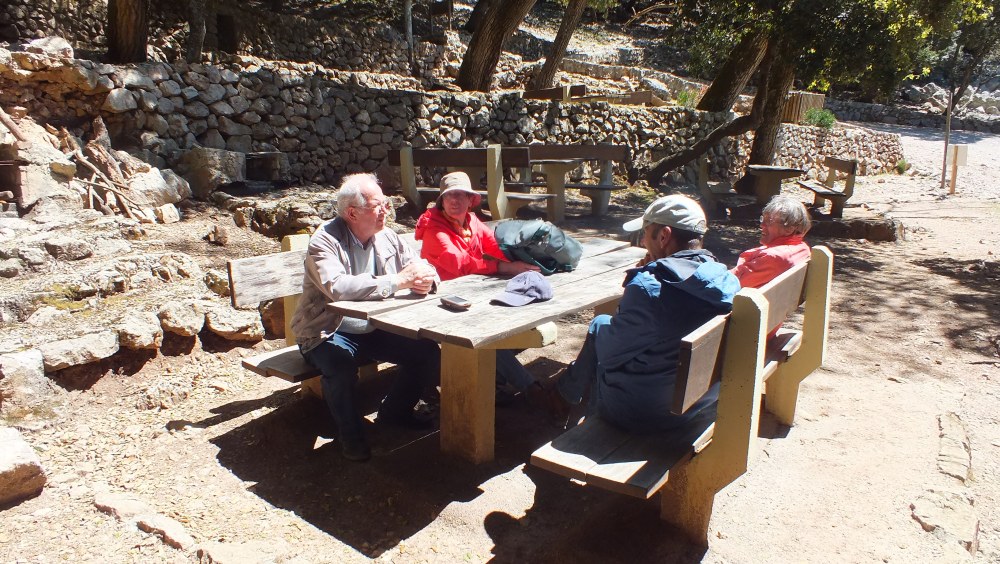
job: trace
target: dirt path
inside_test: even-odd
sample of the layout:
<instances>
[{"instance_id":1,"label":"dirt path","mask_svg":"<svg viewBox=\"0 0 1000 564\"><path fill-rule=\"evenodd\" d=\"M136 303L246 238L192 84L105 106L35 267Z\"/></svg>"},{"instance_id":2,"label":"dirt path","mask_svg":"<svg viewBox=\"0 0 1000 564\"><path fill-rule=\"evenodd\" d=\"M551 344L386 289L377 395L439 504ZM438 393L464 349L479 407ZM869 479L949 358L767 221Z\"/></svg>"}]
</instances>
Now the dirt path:
<instances>
[{"instance_id":1,"label":"dirt path","mask_svg":"<svg viewBox=\"0 0 1000 564\"><path fill-rule=\"evenodd\" d=\"M971 136L970 166L960 177L958 195L942 199L935 178L892 176L860 179L855 199L901 220L907 227L907 241L892 244L827 240L837 257L828 364L803 383L797 426L783 430L764 416L756 465L717 497L708 552L687 545L657 521L658 505L581 487L523 464L533 449L558 433L523 403L497 410L497 461L476 468L440 455L436 435L402 434L370 428L376 457L364 466L343 461L331 441L331 424L320 401L299 397L278 381L256 378L238 367L239 357L253 350L200 347L190 354L160 355L134 373L109 372L88 390L64 393L65 408L55 420L20 425L49 473L50 483L42 495L0 512L0 562L188 562L197 559L193 551L178 550L93 508L94 495L104 491L131 494L178 522L221 561L350 562L374 559L387 562L522 561L581 562L896 562L961 561L962 550L922 530L911 516L910 504L927 489L953 485L937 468L939 414L958 412L969 430L974 478L969 484L981 526L976 562L1000 561L1000 479L1000 437L996 408L1000 370L997 254L1000 250L1000 170L992 163L1000 138ZM587 319L583 316L561 322L559 344L524 356L538 376L549 374L577 352ZM726 263L755 241L755 229L730 225L714 231L709 245ZM938 158L932 133L903 129L907 158L919 168L934 171ZM190 396L167 410L137 408L151 386L189 386ZM212 218L192 212L188 232L202 234ZM371 408L383 383L374 380L361 388ZM226 561L221 546L244 553ZM621 216L602 224L609 230Z\"/></svg>"}]
</instances>

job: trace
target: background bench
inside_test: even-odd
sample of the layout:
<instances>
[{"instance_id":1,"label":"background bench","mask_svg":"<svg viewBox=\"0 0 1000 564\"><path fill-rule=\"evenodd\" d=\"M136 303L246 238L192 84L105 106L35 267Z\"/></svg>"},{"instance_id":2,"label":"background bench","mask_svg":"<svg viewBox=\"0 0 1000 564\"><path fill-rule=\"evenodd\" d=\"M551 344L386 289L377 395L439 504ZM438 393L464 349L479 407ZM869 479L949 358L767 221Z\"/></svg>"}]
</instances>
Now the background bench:
<instances>
[{"instance_id":1,"label":"background bench","mask_svg":"<svg viewBox=\"0 0 1000 564\"><path fill-rule=\"evenodd\" d=\"M792 425L800 382L823 363L826 346L833 255L824 247L814 247L810 263L793 268L760 289L743 289L735 298L732 313L715 317L684 338L679 360L672 413L683 414L716 382L722 381L717 406L700 412L688 426L666 434L638 435L627 433L594 416L533 452L531 464L598 487L645 499L661 491L661 518L675 525L694 542L706 546L709 522L716 493L748 470L758 429L761 385L766 382L765 406L783 424ZM804 303L801 331L782 329L768 342L765 336Z\"/></svg>"},{"instance_id":2,"label":"background bench","mask_svg":"<svg viewBox=\"0 0 1000 564\"><path fill-rule=\"evenodd\" d=\"M527 91L522 92L522 98L527 99L562 101L570 101L571 98L585 96L587 92L587 86L582 85L569 85L551 88Z\"/></svg>"},{"instance_id":3,"label":"background bench","mask_svg":"<svg viewBox=\"0 0 1000 564\"><path fill-rule=\"evenodd\" d=\"M608 211L611 191L625 189L629 186L614 183L613 173L614 163L628 163L630 156L629 147L607 144L585 145L549 145L537 144L528 146L531 161L556 160L598 161L597 184L565 183L565 174L550 175L545 182L528 182L515 184L511 186L547 186L550 193L562 194L566 188L579 189L582 195L592 199L592 215L605 215ZM564 217L564 198L557 198L555 202L550 202L550 207L560 208L551 211L550 216L551 221L561 221Z\"/></svg>"},{"instance_id":4,"label":"background bench","mask_svg":"<svg viewBox=\"0 0 1000 564\"><path fill-rule=\"evenodd\" d=\"M824 164L829 169L826 178L822 183L815 180L805 180L797 182L800 186L815 193L813 207L822 208L825 200L829 200L831 204L831 217L841 218L846 201L853 195L857 166L857 161L837 158L827 155L824 159ZM835 188L835 183L842 179L844 183L843 187L840 191Z\"/></svg>"},{"instance_id":5,"label":"background bench","mask_svg":"<svg viewBox=\"0 0 1000 564\"><path fill-rule=\"evenodd\" d=\"M530 166L529 155L527 148L510 147L502 148L498 145L491 145L486 148L445 149L439 148L415 149L409 146L389 152L389 164L399 167L403 196L417 207L419 215L431 201L435 200L440 192L439 187L417 187L416 172L418 167L431 167L446 168L448 172L463 171L469 175L475 188L484 175L487 189L478 191L487 205L493 220L516 217L517 210L525 205L552 199L552 195L510 192L506 190L503 175L504 167L526 168Z\"/></svg>"}]
</instances>

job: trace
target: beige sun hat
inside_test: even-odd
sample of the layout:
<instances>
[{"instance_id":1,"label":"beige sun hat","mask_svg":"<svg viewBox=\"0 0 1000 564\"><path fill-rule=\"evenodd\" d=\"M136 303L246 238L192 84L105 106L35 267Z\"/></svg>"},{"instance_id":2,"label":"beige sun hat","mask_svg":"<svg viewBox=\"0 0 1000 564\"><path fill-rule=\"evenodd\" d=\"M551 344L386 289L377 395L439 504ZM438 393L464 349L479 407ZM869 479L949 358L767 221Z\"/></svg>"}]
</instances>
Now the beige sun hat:
<instances>
[{"instance_id":1,"label":"beige sun hat","mask_svg":"<svg viewBox=\"0 0 1000 564\"><path fill-rule=\"evenodd\" d=\"M471 206L474 208L480 205L482 199L480 194L473 190L469 176L464 172L459 171L446 174L441 178L440 185L441 191L437 200L437 206L440 208L442 204L442 199L445 194L450 191L461 191L470 194L471 198Z\"/></svg>"}]
</instances>

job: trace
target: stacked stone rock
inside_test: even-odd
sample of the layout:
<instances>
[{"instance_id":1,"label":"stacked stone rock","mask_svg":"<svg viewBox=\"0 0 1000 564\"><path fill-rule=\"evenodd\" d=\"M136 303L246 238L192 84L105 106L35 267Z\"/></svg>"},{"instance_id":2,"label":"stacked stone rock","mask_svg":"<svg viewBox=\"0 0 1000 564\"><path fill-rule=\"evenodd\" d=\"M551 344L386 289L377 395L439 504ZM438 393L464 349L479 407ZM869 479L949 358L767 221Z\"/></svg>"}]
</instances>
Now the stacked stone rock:
<instances>
[{"instance_id":1,"label":"stacked stone rock","mask_svg":"<svg viewBox=\"0 0 1000 564\"><path fill-rule=\"evenodd\" d=\"M639 167L697 141L729 116L673 107L616 106L603 103L569 105L542 101L525 101L515 93L423 93L416 79L391 75L330 70L315 64L273 63L238 55L222 65L160 63L119 67L82 61L58 60L37 54L0 52L0 102L25 105L29 114L66 118L101 114L115 137L138 139L140 146L134 148L150 162L160 168L175 165L182 152L199 145L237 152L280 151L288 155L290 176L305 181L332 182L346 172L377 170L386 166L388 151L403 145L461 147L498 143L509 145L536 143L615 143L629 146ZM857 139L858 152L848 151L848 156L870 159L864 170L873 173L888 170L899 160L898 140L893 146L892 137L867 131L836 135L788 134L782 152L783 164L806 167L805 154L845 154L843 149L825 144L848 138ZM745 157L720 151L712 165L723 177L736 175ZM31 95L10 95L27 87Z\"/></svg>"},{"instance_id":2,"label":"stacked stone rock","mask_svg":"<svg viewBox=\"0 0 1000 564\"><path fill-rule=\"evenodd\" d=\"M838 120L898 124L922 127L943 128L946 117L938 112L942 110L935 104L925 103L926 108L918 109L910 107L875 104L827 99L825 107L834 113ZM977 131L995 133L1000 133L1000 113L997 109L1000 99L986 100L981 94L978 107L986 113L966 113L952 118L951 127L956 130Z\"/></svg>"},{"instance_id":3,"label":"stacked stone rock","mask_svg":"<svg viewBox=\"0 0 1000 564\"><path fill-rule=\"evenodd\" d=\"M240 53L267 58L302 62L315 61L328 67L356 71L388 72L407 75L412 73L404 36L391 26L372 22L358 27L354 21L335 21L262 11L253 11L240 3L210 2L215 11L206 16L206 51L215 50L220 32L218 15L227 16L240 31ZM106 3L56 0L8 0L0 6L0 41L22 41L49 36L62 36L80 50L101 52L106 49ZM152 2L149 14L149 41L154 53L161 53L173 60L184 54L188 14L186 2ZM421 42L415 53L415 60L428 77L440 72L446 47Z\"/></svg>"}]
</instances>

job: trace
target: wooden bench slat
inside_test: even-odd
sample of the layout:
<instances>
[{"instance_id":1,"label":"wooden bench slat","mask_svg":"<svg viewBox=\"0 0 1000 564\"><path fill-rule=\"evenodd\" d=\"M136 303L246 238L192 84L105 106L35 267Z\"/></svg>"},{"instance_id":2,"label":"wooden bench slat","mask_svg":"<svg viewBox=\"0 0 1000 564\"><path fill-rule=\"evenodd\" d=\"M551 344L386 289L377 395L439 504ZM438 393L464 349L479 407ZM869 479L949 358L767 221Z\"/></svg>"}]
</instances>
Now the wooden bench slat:
<instances>
[{"instance_id":1,"label":"wooden bench slat","mask_svg":"<svg viewBox=\"0 0 1000 564\"><path fill-rule=\"evenodd\" d=\"M319 370L307 363L299 350L298 346L291 346L246 358L241 361L243 367L263 376L277 377L290 382L298 382L320 375Z\"/></svg>"},{"instance_id":2,"label":"wooden bench slat","mask_svg":"<svg viewBox=\"0 0 1000 564\"><path fill-rule=\"evenodd\" d=\"M683 338L678 359L673 400L672 413L676 415L682 415L705 394L714 382L719 380L724 357L720 353L724 340L729 314L717 316Z\"/></svg>"},{"instance_id":3,"label":"wooden bench slat","mask_svg":"<svg viewBox=\"0 0 1000 564\"><path fill-rule=\"evenodd\" d=\"M611 425L597 417L589 417L581 424L567 431L549 443L534 452L531 457L531 464L567 477L585 481L590 470L598 463L625 443L631 438L630 434Z\"/></svg>"},{"instance_id":4,"label":"wooden bench slat","mask_svg":"<svg viewBox=\"0 0 1000 564\"><path fill-rule=\"evenodd\" d=\"M768 312L768 317L765 328L768 334L777 327L794 311L804 302L804 283L808 266L808 261L792 268L777 277L760 289L769 305Z\"/></svg>"},{"instance_id":5,"label":"wooden bench slat","mask_svg":"<svg viewBox=\"0 0 1000 564\"><path fill-rule=\"evenodd\" d=\"M301 294L303 286L305 249L232 260L228 263L231 297L234 308L287 296Z\"/></svg>"},{"instance_id":6,"label":"wooden bench slat","mask_svg":"<svg viewBox=\"0 0 1000 564\"><path fill-rule=\"evenodd\" d=\"M573 183L564 184L566 188L578 189L585 190L583 189L600 190L623 190L629 187L625 185L613 185L595 184Z\"/></svg>"},{"instance_id":7,"label":"wooden bench slat","mask_svg":"<svg viewBox=\"0 0 1000 564\"><path fill-rule=\"evenodd\" d=\"M682 429L650 435L631 435L629 440L588 470L586 480L588 484L646 500L656 493L668 480L670 470L691 458L695 452L695 447L708 439L704 436L714 430L715 408L707 408L698 414Z\"/></svg>"}]
</instances>

